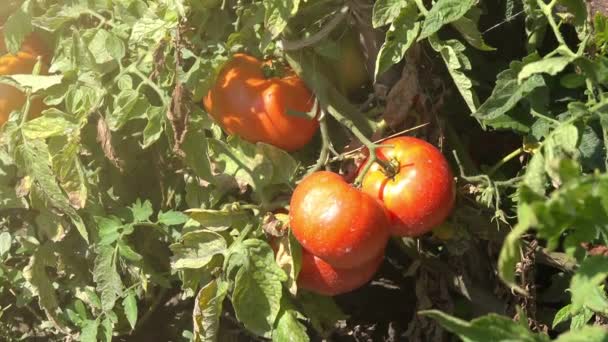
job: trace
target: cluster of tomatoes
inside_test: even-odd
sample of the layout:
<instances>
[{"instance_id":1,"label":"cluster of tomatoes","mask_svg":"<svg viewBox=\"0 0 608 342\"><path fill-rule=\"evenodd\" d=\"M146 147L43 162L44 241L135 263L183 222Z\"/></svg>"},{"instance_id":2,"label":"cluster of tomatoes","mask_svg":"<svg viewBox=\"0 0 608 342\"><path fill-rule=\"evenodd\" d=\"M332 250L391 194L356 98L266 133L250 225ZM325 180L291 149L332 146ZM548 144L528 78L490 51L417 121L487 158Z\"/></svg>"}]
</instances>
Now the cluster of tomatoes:
<instances>
[{"instance_id":1,"label":"cluster of tomatoes","mask_svg":"<svg viewBox=\"0 0 608 342\"><path fill-rule=\"evenodd\" d=\"M37 35L31 34L26 38L22 45L20 50L15 55L8 52L4 43L4 36L2 30L0 30L0 75L31 74L39 56L43 58L41 73L46 73L47 69L45 59L48 55L45 45ZM25 95L18 89L12 86L5 84L0 84L0 126L4 124L7 120L9 115L12 111L21 109L25 103L26 99ZM29 117L34 117L39 115L45 107L41 99L37 98L31 104Z\"/></svg>"},{"instance_id":2,"label":"cluster of tomatoes","mask_svg":"<svg viewBox=\"0 0 608 342\"><path fill-rule=\"evenodd\" d=\"M382 164L391 166L389 171L376 162L362 178L361 189L352 186L336 173L323 171L310 174L299 183L292 196L290 206L290 226L295 237L303 247L302 263L297 284L302 288L326 295L333 295L348 292L365 284L372 278L383 260L385 247L390 236L420 236L444 221L453 207L455 195L453 176L448 163L440 151L425 141L411 137L398 137L386 140L376 153ZM245 54L237 54L221 71L215 84L204 99L205 108L229 133L238 135L252 142L266 142L289 151L300 149L311 140L318 127L317 119L292 115L287 111L311 112L315 98L300 78L288 71L284 77L268 77L263 73L267 63Z\"/></svg>"}]
</instances>

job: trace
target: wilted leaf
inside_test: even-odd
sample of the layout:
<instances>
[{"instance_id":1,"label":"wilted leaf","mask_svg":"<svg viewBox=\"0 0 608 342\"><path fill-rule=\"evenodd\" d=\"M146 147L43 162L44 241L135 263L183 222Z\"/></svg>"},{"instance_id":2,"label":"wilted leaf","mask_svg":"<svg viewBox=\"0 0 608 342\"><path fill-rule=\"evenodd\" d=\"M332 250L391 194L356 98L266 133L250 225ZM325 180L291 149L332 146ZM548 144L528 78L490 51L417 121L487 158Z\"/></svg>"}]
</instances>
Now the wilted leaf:
<instances>
[{"instance_id":1,"label":"wilted leaf","mask_svg":"<svg viewBox=\"0 0 608 342\"><path fill-rule=\"evenodd\" d=\"M194 342L216 342L218 337L220 320L219 319L222 312L223 302L227 294L228 286L225 282L218 280L213 280L200 290L195 300L194 310L192 316L194 324Z\"/></svg>"}]
</instances>

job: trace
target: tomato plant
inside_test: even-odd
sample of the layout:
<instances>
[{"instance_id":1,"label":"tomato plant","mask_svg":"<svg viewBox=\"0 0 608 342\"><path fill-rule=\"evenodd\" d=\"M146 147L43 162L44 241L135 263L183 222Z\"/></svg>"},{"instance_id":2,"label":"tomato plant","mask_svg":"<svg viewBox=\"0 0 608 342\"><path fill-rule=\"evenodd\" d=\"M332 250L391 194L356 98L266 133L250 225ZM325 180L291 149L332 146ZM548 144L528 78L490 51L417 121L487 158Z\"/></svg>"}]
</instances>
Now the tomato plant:
<instances>
[{"instance_id":1,"label":"tomato plant","mask_svg":"<svg viewBox=\"0 0 608 342\"><path fill-rule=\"evenodd\" d=\"M305 177L294 191L290 204L290 226L295 236L306 250L334 266L345 268L354 267L373 259L385 248L388 236L386 212L374 198L354 188L345 182L339 175L330 172L320 171Z\"/></svg>"},{"instance_id":2,"label":"tomato plant","mask_svg":"<svg viewBox=\"0 0 608 342\"><path fill-rule=\"evenodd\" d=\"M426 0L404 1L370 0L129 0L115 1L2 0L0 7L0 337L1 341L293 341L514 341L607 341L608 217L608 10L601 0Z\"/></svg>"},{"instance_id":3,"label":"tomato plant","mask_svg":"<svg viewBox=\"0 0 608 342\"><path fill-rule=\"evenodd\" d=\"M298 150L308 143L312 138L318 127L316 119L296 116L298 111L303 114L313 111L314 97L300 78L288 71L284 77L265 77L264 72L264 63L251 56L243 54L236 54L224 67L220 73L215 84L204 99L205 108L229 133L238 135L251 142L265 142L289 151Z\"/></svg>"},{"instance_id":4,"label":"tomato plant","mask_svg":"<svg viewBox=\"0 0 608 342\"><path fill-rule=\"evenodd\" d=\"M391 233L402 236L418 236L427 232L444 221L450 213L454 205L455 197L455 187L453 175L447 161L440 151L426 141L410 137L399 137L386 140L382 144L388 146L377 150L379 157L390 165L389 170L385 170L380 164L375 164L363 178L362 189L367 193L382 201L390 213L392 224Z\"/></svg>"}]
</instances>

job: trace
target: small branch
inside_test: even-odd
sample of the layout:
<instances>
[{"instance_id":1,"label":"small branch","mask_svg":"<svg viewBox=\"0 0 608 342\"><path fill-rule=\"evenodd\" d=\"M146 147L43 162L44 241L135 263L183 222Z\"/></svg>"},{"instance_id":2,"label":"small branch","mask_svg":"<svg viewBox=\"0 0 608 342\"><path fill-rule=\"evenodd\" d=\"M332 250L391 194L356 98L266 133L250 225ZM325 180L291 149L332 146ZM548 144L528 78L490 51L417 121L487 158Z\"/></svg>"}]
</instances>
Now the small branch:
<instances>
[{"instance_id":1,"label":"small branch","mask_svg":"<svg viewBox=\"0 0 608 342\"><path fill-rule=\"evenodd\" d=\"M505 164L518 156L522 153L524 152L523 147L520 147L501 159L501 160L496 163L487 173L488 176L491 176L499 169Z\"/></svg>"},{"instance_id":2,"label":"small branch","mask_svg":"<svg viewBox=\"0 0 608 342\"><path fill-rule=\"evenodd\" d=\"M158 95L165 108L168 108L168 103L164 93L163 92L158 86L158 85L153 82L145 75L140 71L137 68L133 67L130 71L136 75L147 85L155 91Z\"/></svg>"},{"instance_id":3,"label":"small branch","mask_svg":"<svg viewBox=\"0 0 608 342\"><path fill-rule=\"evenodd\" d=\"M318 159L316 163L307 173L307 175L311 174L318 171L327 164L329 155L329 148L331 144L328 131L327 125L327 121L323 113L319 122L320 124L320 130L322 141L321 151Z\"/></svg>"},{"instance_id":4,"label":"small branch","mask_svg":"<svg viewBox=\"0 0 608 342\"><path fill-rule=\"evenodd\" d=\"M406 129L400 131L383 138L373 141L373 143L377 144L394 137L400 136L408 132L416 130L426 126L430 124L430 122L428 122ZM366 146L361 146L359 147L354 149L347 152L341 154L335 153L337 156L331 159L330 162L336 161L337 160L341 160L348 156L353 155L363 149Z\"/></svg>"},{"instance_id":5,"label":"small branch","mask_svg":"<svg viewBox=\"0 0 608 342\"><path fill-rule=\"evenodd\" d=\"M545 248L540 248L540 247L535 250L536 259L539 263L554 267L562 270L570 272L574 272L578 268L578 264L575 259L569 256L565 253L555 252L550 251Z\"/></svg>"},{"instance_id":6,"label":"small branch","mask_svg":"<svg viewBox=\"0 0 608 342\"><path fill-rule=\"evenodd\" d=\"M559 44L563 46L564 50L563 51L570 57L576 57L576 55L568 46L559 29L559 27L556 22L553 15L553 9L557 2L556 0L552 0L549 4L545 4L543 0L537 0L537 4L547 19Z\"/></svg>"},{"instance_id":7,"label":"small branch","mask_svg":"<svg viewBox=\"0 0 608 342\"><path fill-rule=\"evenodd\" d=\"M349 10L349 6L343 6L339 11L323 28L316 33L308 37L294 41L288 41L284 39L281 41L283 50L287 51L294 50L298 50L308 46L313 45L322 40L338 26L345 18Z\"/></svg>"},{"instance_id":8,"label":"small branch","mask_svg":"<svg viewBox=\"0 0 608 342\"><path fill-rule=\"evenodd\" d=\"M356 126L352 121L341 114L340 112L330 105L326 105L326 111L341 124L349 129L355 136L369 151L369 156L364 167L357 177L354 183L356 187L360 185L364 177L370 169L374 162L380 164L387 172L393 168L389 162L378 158L377 155L376 150L379 146L368 139Z\"/></svg>"},{"instance_id":9,"label":"small branch","mask_svg":"<svg viewBox=\"0 0 608 342\"><path fill-rule=\"evenodd\" d=\"M423 0L415 0L415 2L420 12L425 16L429 15L428 14L428 11L425 6L423 2Z\"/></svg>"}]
</instances>

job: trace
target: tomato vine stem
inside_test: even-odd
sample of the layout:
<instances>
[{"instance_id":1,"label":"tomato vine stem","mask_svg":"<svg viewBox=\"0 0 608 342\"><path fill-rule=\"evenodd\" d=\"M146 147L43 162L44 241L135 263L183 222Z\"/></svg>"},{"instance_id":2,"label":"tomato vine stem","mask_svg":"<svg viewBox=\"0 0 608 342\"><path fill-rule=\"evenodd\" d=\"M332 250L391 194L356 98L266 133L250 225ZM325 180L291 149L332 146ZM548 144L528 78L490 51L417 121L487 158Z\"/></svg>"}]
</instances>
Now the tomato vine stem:
<instances>
[{"instance_id":1,"label":"tomato vine stem","mask_svg":"<svg viewBox=\"0 0 608 342\"><path fill-rule=\"evenodd\" d=\"M301 39L293 41L288 41L284 39L281 40L282 47L284 51L294 50L298 50L317 43L327 36L330 33L345 19L347 15L349 10L349 6L343 6L333 18L320 30L314 34L308 37Z\"/></svg>"},{"instance_id":2,"label":"tomato vine stem","mask_svg":"<svg viewBox=\"0 0 608 342\"><path fill-rule=\"evenodd\" d=\"M523 147L520 147L501 159L493 166L488 170L487 175L491 176L499 169L505 164L518 156L522 153L524 152L524 151Z\"/></svg>"},{"instance_id":3,"label":"tomato vine stem","mask_svg":"<svg viewBox=\"0 0 608 342\"><path fill-rule=\"evenodd\" d=\"M330 104L326 104L325 106L328 113L333 117L341 124L350 130L355 136L369 151L369 156L362 170L358 175L354 182L355 186L360 186L363 179L374 163L378 163L383 169L388 171L393 169L393 166L387 161L377 157L376 149L382 146L377 144L376 144L368 139L351 120L342 115L339 111Z\"/></svg>"},{"instance_id":4,"label":"tomato vine stem","mask_svg":"<svg viewBox=\"0 0 608 342\"><path fill-rule=\"evenodd\" d=\"M328 161L329 154L331 142L329 136L327 124L327 121L324 114L321 114L319 121L320 129L322 144L320 154L318 159L316 163L307 173L307 175L311 174L318 171L326 165Z\"/></svg>"}]
</instances>

